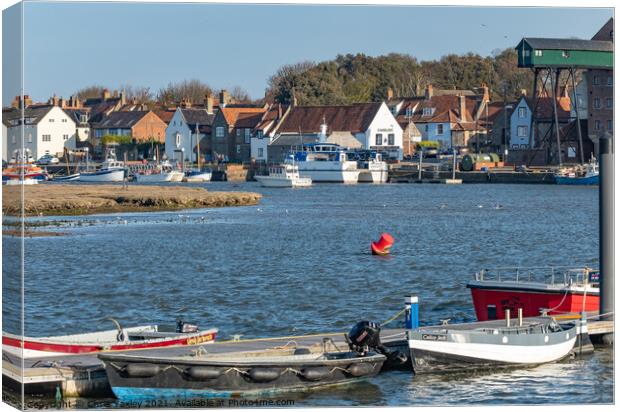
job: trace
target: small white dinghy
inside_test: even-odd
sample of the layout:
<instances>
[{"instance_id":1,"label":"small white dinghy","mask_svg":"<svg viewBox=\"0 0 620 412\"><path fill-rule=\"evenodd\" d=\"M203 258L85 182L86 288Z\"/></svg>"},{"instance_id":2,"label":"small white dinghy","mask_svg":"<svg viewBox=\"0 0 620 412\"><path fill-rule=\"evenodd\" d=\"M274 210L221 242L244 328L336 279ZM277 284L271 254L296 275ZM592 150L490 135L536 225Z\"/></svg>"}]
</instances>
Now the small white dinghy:
<instances>
[{"instance_id":1,"label":"small white dinghy","mask_svg":"<svg viewBox=\"0 0 620 412\"><path fill-rule=\"evenodd\" d=\"M299 187L307 187L312 185L312 179L308 177L304 177L300 176L298 166L294 164L285 164L283 165L274 166L269 168L269 175L265 176L255 176L255 179L265 187L280 187L284 188Z\"/></svg>"},{"instance_id":2,"label":"small white dinghy","mask_svg":"<svg viewBox=\"0 0 620 412\"><path fill-rule=\"evenodd\" d=\"M218 330L214 328L200 331L196 325L187 324L178 319L176 326L168 325L151 325L123 328L115 321L117 329L89 333L35 338L36 337L23 337L3 332L2 339L3 351L15 356L26 359L33 358L87 354L91 354L100 352L121 351L132 349L146 349L214 343Z\"/></svg>"},{"instance_id":3,"label":"small white dinghy","mask_svg":"<svg viewBox=\"0 0 620 412\"><path fill-rule=\"evenodd\" d=\"M477 369L532 365L557 361L567 356L574 347L577 335L577 328L575 324L560 324L550 317L510 323L510 317L506 320L425 327L420 327L409 332L408 340L414 371L418 373L466 372Z\"/></svg>"}]
</instances>

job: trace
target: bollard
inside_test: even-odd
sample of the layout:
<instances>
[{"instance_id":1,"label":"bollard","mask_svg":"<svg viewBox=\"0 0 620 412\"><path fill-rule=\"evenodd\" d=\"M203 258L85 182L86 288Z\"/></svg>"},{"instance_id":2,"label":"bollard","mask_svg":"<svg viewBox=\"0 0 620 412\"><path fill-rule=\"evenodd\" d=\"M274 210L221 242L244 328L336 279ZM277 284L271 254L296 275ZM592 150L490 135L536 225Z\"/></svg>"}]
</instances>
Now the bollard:
<instances>
[{"instance_id":1,"label":"bollard","mask_svg":"<svg viewBox=\"0 0 620 412\"><path fill-rule=\"evenodd\" d=\"M511 317L510 309L505 309L505 315L506 323L506 327L510 327L511 326L511 322L510 315Z\"/></svg>"},{"instance_id":2,"label":"bollard","mask_svg":"<svg viewBox=\"0 0 620 412\"><path fill-rule=\"evenodd\" d=\"M405 315L406 313L405 319L406 329L412 330L419 327L418 296L405 296Z\"/></svg>"},{"instance_id":3,"label":"bollard","mask_svg":"<svg viewBox=\"0 0 620 412\"><path fill-rule=\"evenodd\" d=\"M518 325L519 327L523 326L523 310L522 308L518 308Z\"/></svg>"}]
</instances>

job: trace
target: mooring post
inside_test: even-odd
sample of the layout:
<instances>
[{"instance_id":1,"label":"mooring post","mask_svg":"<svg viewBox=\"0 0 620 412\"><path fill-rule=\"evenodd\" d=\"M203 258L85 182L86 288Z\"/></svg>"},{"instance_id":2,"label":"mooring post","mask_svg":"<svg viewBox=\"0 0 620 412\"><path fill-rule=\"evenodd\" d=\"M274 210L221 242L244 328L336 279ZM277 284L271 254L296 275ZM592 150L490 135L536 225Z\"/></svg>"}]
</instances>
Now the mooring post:
<instances>
[{"instance_id":1,"label":"mooring post","mask_svg":"<svg viewBox=\"0 0 620 412\"><path fill-rule=\"evenodd\" d=\"M518 325L519 327L523 326L523 310L522 308L518 308Z\"/></svg>"},{"instance_id":2,"label":"mooring post","mask_svg":"<svg viewBox=\"0 0 620 412\"><path fill-rule=\"evenodd\" d=\"M614 177L613 150L612 139L607 134L599 139L599 235L600 244L599 248L600 274L600 303L599 310L600 320L614 320L614 223Z\"/></svg>"},{"instance_id":3,"label":"mooring post","mask_svg":"<svg viewBox=\"0 0 620 412\"><path fill-rule=\"evenodd\" d=\"M405 319L406 329L412 330L419 327L419 319L418 296L405 296Z\"/></svg>"},{"instance_id":4,"label":"mooring post","mask_svg":"<svg viewBox=\"0 0 620 412\"><path fill-rule=\"evenodd\" d=\"M510 309L505 309L505 313L506 327L510 327L511 325L511 313Z\"/></svg>"}]
</instances>

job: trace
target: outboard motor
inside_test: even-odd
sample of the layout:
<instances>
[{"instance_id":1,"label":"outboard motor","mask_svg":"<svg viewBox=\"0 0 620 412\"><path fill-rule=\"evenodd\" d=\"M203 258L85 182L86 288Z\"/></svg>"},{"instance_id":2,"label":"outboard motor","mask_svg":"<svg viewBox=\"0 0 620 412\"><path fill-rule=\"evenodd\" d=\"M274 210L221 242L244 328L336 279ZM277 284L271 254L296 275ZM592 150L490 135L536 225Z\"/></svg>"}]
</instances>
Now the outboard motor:
<instances>
[{"instance_id":1,"label":"outboard motor","mask_svg":"<svg viewBox=\"0 0 620 412\"><path fill-rule=\"evenodd\" d=\"M380 325L374 322L368 321L360 321L345 335L345 339L349 346L350 350L355 352L360 356L365 356L372 350L384 355L388 358L384 367L393 368L401 367L408 361L408 357L397 350L390 350L381 343L380 336Z\"/></svg>"}]
</instances>

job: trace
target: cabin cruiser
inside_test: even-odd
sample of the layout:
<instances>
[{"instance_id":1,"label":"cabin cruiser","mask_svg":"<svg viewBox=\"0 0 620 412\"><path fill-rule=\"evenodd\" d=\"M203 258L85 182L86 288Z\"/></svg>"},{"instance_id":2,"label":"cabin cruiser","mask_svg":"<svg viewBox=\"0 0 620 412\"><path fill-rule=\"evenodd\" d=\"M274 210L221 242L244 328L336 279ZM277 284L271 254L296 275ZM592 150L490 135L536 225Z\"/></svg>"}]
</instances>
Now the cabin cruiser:
<instances>
[{"instance_id":1,"label":"cabin cruiser","mask_svg":"<svg viewBox=\"0 0 620 412\"><path fill-rule=\"evenodd\" d=\"M283 165L273 166L269 168L269 174L265 176L255 176L255 179L265 187L307 187L312 185L312 178L300 176L298 165L289 163Z\"/></svg>"},{"instance_id":2,"label":"cabin cruiser","mask_svg":"<svg viewBox=\"0 0 620 412\"><path fill-rule=\"evenodd\" d=\"M122 182L126 174L126 170L124 162L110 158L103 162L100 168L91 172L81 172L80 175L79 180L83 182Z\"/></svg>"},{"instance_id":3,"label":"cabin cruiser","mask_svg":"<svg viewBox=\"0 0 620 412\"><path fill-rule=\"evenodd\" d=\"M357 162L348 158L347 153L343 148L336 144L328 143L312 143L303 145L303 150L293 154L293 160L298 166L300 174L310 177L313 182L326 182L353 184L358 183L360 171L357 166Z\"/></svg>"},{"instance_id":4,"label":"cabin cruiser","mask_svg":"<svg viewBox=\"0 0 620 412\"><path fill-rule=\"evenodd\" d=\"M142 171L134 175L136 181L140 183L150 183L173 182L181 182L184 176L183 172L178 170L174 169L170 163L166 161L159 164L153 169Z\"/></svg>"}]
</instances>

